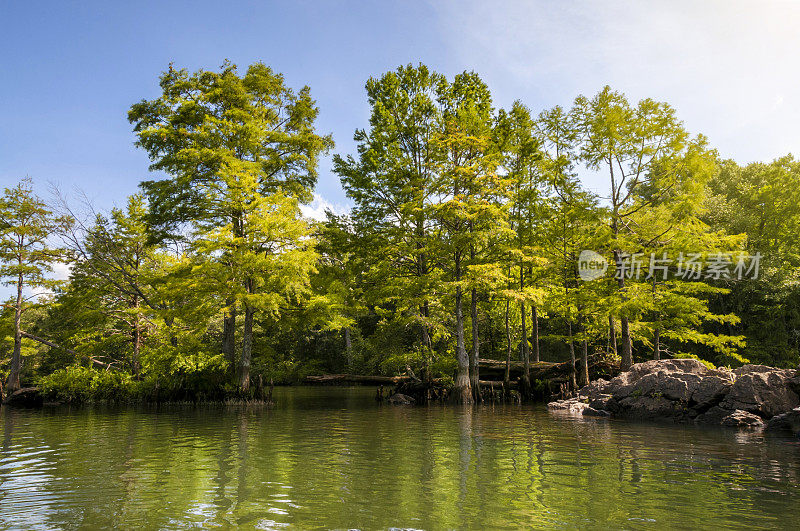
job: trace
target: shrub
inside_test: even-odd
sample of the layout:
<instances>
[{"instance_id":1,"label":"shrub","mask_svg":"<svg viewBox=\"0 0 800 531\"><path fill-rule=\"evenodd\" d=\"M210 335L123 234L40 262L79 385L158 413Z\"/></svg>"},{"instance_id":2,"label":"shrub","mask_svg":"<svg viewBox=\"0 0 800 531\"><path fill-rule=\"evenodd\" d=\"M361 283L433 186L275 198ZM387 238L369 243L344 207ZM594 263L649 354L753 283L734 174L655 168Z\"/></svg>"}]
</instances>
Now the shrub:
<instances>
[{"instance_id":1,"label":"shrub","mask_svg":"<svg viewBox=\"0 0 800 531\"><path fill-rule=\"evenodd\" d=\"M57 370L39 379L39 387L46 398L69 401L107 400L128 398L131 384L131 375L125 371L102 370L80 366L73 366Z\"/></svg>"}]
</instances>

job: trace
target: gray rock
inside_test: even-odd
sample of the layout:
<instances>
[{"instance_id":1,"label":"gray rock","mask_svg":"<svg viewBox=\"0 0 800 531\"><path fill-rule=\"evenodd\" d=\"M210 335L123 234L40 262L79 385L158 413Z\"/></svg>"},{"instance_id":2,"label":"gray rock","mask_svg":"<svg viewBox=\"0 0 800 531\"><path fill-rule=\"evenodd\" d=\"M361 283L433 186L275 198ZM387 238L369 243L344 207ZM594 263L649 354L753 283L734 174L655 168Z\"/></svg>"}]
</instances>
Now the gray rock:
<instances>
[{"instance_id":1,"label":"gray rock","mask_svg":"<svg viewBox=\"0 0 800 531\"><path fill-rule=\"evenodd\" d=\"M604 417L608 417L611 415L608 411L601 409L596 409L590 406L588 406L582 410L583 417L584 416Z\"/></svg>"},{"instance_id":2,"label":"gray rock","mask_svg":"<svg viewBox=\"0 0 800 531\"><path fill-rule=\"evenodd\" d=\"M547 404L548 409L552 411L558 411L567 413L578 414L582 413L589 405L580 397L563 400L554 401Z\"/></svg>"},{"instance_id":3,"label":"gray rock","mask_svg":"<svg viewBox=\"0 0 800 531\"><path fill-rule=\"evenodd\" d=\"M710 369L700 361L695 359L688 358L686 359L677 359L653 360L633 365L630 371L633 379L636 380L647 374L663 371L670 373L679 373L694 374L699 376L703 376L709 373Z\"/></svg>"},{"instance_id":4,"label":"gray rock","mask_svg":"<svg viewBox=\"0 0 800 531\"><path fill-rule=\"evenodd\" d=\"M734 427L742 429L762 429L764 426L764 422L759 416L742 410L735 410L735 411L721 419L721 423L723 426Z\"/></svg>"},{"instance_id":5,"label":"gray rock","mask_svg":"<svg viewBox=\"0 0 800 531\"><path fill-rule=\"evenodd\" d=\"M719 404L729 391L733 384L731 379L727 379L716 376L705 376L694 389L690 398L690 402L695 409L699 412L703 412L715 405Z\"/></svg>"},{"instance_id":6,"label":"gray rock","mask_svg":"<svg viewBox=\"0 0 800 531\"><path fill-rule=\"evenodd\" d=\"M713 406L706 412L697 416L693 421L698 424L716 425L720 425L723 419L733 413L731 410L725 409L718 406Z\"/></svg>"},{"instance_id":7,"label":"gray rock","mask_svg":"<svg viewBox=\"0 0 800 531\"><path fill-rule=\"evenodd\" d=\"M736 380L725 397L720 403L721 407L731 410L742 410L768 418L791 410L800 405L800 398L788 385L791 378L791 371L772 370L763 372L757 372L753 370L744 371ZM751 368L764 366L744 366Z\"/></svg>"},{"instance_id":8,"label":"gray rock","mask_svg":"<svg viewBox=\"0 0 800 531\"><path fill-rule=\"evenodd\" d=\"M797 371L794 376L788 379L787 384L792 391L796 394L800 395L800 371Z\"/></svg>"},{"instance_id":9,"label":"gray rock","mask_svg":"<svg viewBox=\"0 0 800 531\"><path fill-rule=\"evenodd\" d=\"M589 400L589 407L600 410L606 410L608 403L612 396L608 394L602 394L594 398Z\"/></svg>"},{"instance_id":10,"label":"gray rock","mask_svg":"<svg viewBox=\"0 0 800 531\"><path fill-rule=\"evenodd\" d=\"M604 409L614 415L622 414L623 412L622 406L620 405L619 401L612 396L606 401L606 405Z\"/></svg>"},{"instance_id":11,"label":"gray rock","mask_svg":"<svg viewBox=\"0 0 800 531\"><path fill-rule=\"evenodd\" d=\"M788 412L776 416L770 419L765 429L770 432L781 432L790 433L800 437L800 406Z\"/></svg>"},{"instance_id":12,"label":"gray rock","mask_svg":"<svg viewBox=\"0 0 800 531\"><path fill-rule=\"evenodd\" d=\"M625 417L643 420L655 420L662 419L667 420L671 419L675 420L686 415L679 404L664 397L642 396L637 397L629 396L619 402L620 410Z\"/></svg>"},{"instance_id":13,"label":"gray rock","mask_svg":"<svg viewBox=\"0 0 800 531\"><path fill-rule=\"evenodd\" d=\"M578 391L578 395L592 399L598 398L605 393L604 389L609 385L609 381L602 379L598 379L583 387Z\"/></svg>"},{"instance_id":14,"label":"gray rock","mask_svg":"<svg viewBox=\"0 0 800 531\"><path fill-rule=\"evenodd\" d=\"M734 426L752 429L764 426L765 420L800 407L800 371L779 369L757 365L748 365L732 371L725 369L710 369L697 359L670 359L640 363L609 381L599 380L581 389L579 398L551 403L549 409L577 413L581 412L587 416L608 415L635 419L685 421L693 420L697 423ZM776 430L781 426L793 426L793 416L788 416L780 421L775 421Z\"/></svg>"},{"instance_id":15,"label":"gray rock","mask_svg":"<svg viewBox=\"0 0 800 531\"><path fill-rule=\"evenodd\" d=\"M732 371L737 378L743 376L756 373L766 373L777 372L783 374L790 379L793 376L795 371L791 369L780 369L773 367L762 365L747 364Z\"/></svg>"},{"instance_id":16,"label":"gray rock","mask_svg":"<svg viewBox=\"0 0 800 531\"><path fill-rule=\"evenodd\" d=\"M661 396L670 400L688 402L694 390L700 385L701 377L697 375L689 373L670 373L666 371L660 371L648 374L642 377L637 383L633 384L634 389L633 392L646 396Z\"/></svg>"}]
</instances>

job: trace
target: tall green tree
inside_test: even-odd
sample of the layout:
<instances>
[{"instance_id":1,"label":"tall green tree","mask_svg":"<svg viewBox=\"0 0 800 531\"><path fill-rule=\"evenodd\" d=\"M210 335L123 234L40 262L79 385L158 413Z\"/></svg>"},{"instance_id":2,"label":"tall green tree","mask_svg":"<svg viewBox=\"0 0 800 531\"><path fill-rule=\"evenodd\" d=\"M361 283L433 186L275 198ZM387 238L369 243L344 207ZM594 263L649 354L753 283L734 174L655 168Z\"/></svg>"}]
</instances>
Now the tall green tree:
<instances>
[{"instance_id":1,"label":"tall green tree","mask_svg":"<svg viewBox=\"0 0 800 531\"><path fill-rule=\"evenodd\" d=\"M453 294L457 371L455 385L461 401L466 403L479 396L478 357L479 353L478 308L478 286L486 283L486 263L483 259L492 235L499 237L507 226L507 213L498 197L502 195L506 180L498 176L499 155L493 142L493 123L491 95L485 83L474 73L465 72L456 76L451 84L442 84L439 90L439 101L442 108L441 126L436 136L436 142L443 155L441 163L437 170L434 185L438 199L433 209L440 229L436 247L439 262L448 275L449 291ZM471 335L472 345L468 353L465 340L463 301L465 287L471 291L470 312L472 327Z\"/></svg>"},{"instance_id":2,"label":"tall green tree","mask_svg":"<svg viewBox=\"0 0 800 531\"><path fill-rule=\"evenodd\" d=\"M28 307L28 302L38 294L25 290L52 289L58 282L49 277L53 264L65 258L63 249L52 244L52 238L70 222L68 218L54 214L52 209L34 193L32 182L27 179L10 188L5 188L3 195L0 199L0 278L5 279L3 284L15 287L15 297L10 303L14 312L14 343L6 390L10 393L20 388L21 358L23 332L21 328L22 315Z\"/></svg>"},{"instance_id":3,"label":"tall green tree","mask_svg":"<svg viewBox=\"0 0 800 531\"><path fill-rule=\"evenodd\" d=\"M664 204L676 212L693 207L703 198L699 192L709 177L698 179L698 173L691 171L697 159L712 157L705 148L706 140L701 135L693 139L675 115L675 110L666 103L645 99L632 106L625 96L607 86L591 99L581 96L576 99L571 113L579 140L580 158L588 169L603 173L609 178L609 212L608 221L613 240L611 244L614 262L619 265L626 248L635 247L636 227L631 221L632 216L656 203ZM630 314L624 312L621 316L622 368L627 369L633 364L633 357L630 327ZM618 280L620 298L625 299L626 278L621 276ZM640 200L644 189L651 191L645 200Z\"/></svg>"},{"instance_id":4,"label":"tall green tree","mask_svg":"<svg viewBox=\"0 0 800 531\"><path fill-rule=\"evenodd\" d=\"M333 330L340 330L343 336L346 366L350 372L354 369L353 332L356 327L358 319L366 313L363 280L365 258L359 252L359 237L349 217L336 215L328 210L326 220L318 226L317 250L321 256L317 267L318 273L313 280L317 287L318 295L313 301L319 313L324 314L324 327Z\"/></svg>"},{"instance_id":5,"label":"tall green tree","mask_svg":"<svg viewBox=\"0 0 800 531\"><path fill-rule=\"evenodd\" d=\"M507 198L511 238L507 239L507 255L509 280L514 289L506 291L518 305L521 328L520 346L523 365L523 391L527 392L530 386L530 349L527 330L527 308L530 307L533 320L531 326L534 336L538 336L538 308L542 300L542 289L534 284L533 273L542 263L539 233L540 225L543 220L543 203L546 185L538 168L542 156L540 139L536 131L535 122L528 108L516 101L508 111L501 110L497 119L496 138L503 157L502 168L508 180L508 193ZM534 360L538 362L538 337L533 340Z\"/></svg>"},{"instance_id":6,"label":"tall green tree","mask_svg":"<svg viewBox=\"0 0 800 531\"><path fill-rule=\"evenodd\" d=\"M285 241L270 242L259 239L272 232L252 217L262 213L277 214L288 216L285 222L299 238L306 234L298 225L299 211L291 204L310 200L317 177L317 164L320 153L333 145L330 137L319 135L313 126L318 113L307 86L296 92L285 85L284 77L261 63L252 64L241 77L235 65L226 62L219 72L176 70L171 68L161 76L161 97L132 105L129 118L137 135L137 145L147 151L152 161L151 170L167 172L171 178L143 183L142 187L151 207L149 221L159 238L168 234L205 233L229 246L219 249L218 261L227 267L230 290L225 294L226 310L222 345L229 359L233 358L232 351L236 308L241 303L245 312L238 385L243 392L248 391L253 319L256 307L268 294L258 292L270 272L238 261L254 259L265 248L285 246ZM255 260L261 266L267 266L269 258ZM297 241L297 248L306 248L302 242Z\"/></svg>"},{"instance_id":7,"label":"tall green tree","mask_svg":"<svg viewBox=\"0 0 800 531\"><path fill-rule=\"evenodd\" d=\"M348 196L354 203L352 214L354 223L362 236L363 252L370 256L369 281L379 298L392 306L397 317L416 327L419 339L417 345L426 366L429 361L433 346L433 336L443 332L440 322L433 318L435 301L432 285L436 283L435 259L431 256L432 234L435 224L432 208L435 192L435 172L441 160L441 152L433 141L441 121L441 112L437 102L437 92L445 80L440 74L430 71L425 65L408 65L367 81L366 89L371 112L369 130L358 129L353 137L357 144L358 158L335 156L334 167Z\"/></svg>"},{"instance_id":8,"label":"tall green tree","mask_svg":"<svg viewBox=\"0 0 800 531\"><path fill-rule=\"evenodd\" d=\"M109 217L97 213L93 225L88 227L78 220L64 236L70 247L73 263L69 285L59 302L69 307L71 315L85 325L80 332L65 340L69 342L80 341L74 345L77 349L88 348L108 354L110 350L117 350L114 344L122 342L121 353L114 359L126 363L136 375L140 368L140 355L148 326L146 314L161 310L164 302L155 286L160 270L156 257L157 249L150 241L146 222L147 206L139 193L128 198L126 209L113 209Z\"/></svg>"},{"instance_id":9,"label":"tall green tree","mask_svg":"<svg viewBox=\"0 0 800 531\"><path fill-rule=\"evenodd\" d=\"M239 389L246 394L249 390L251 365L253 350L253 326L257 314L267 319L278 320L285 307L303 301L310 293L310 275L316 271L315 266L318 256L315 249L310 223L301 217L296 198L279 193L264 196L258 193L258 184L254 177L249 187L242 186L242 194L238 200L239 226L228 225L201 230L196 233L192 247L202 256L225 256L224 261L206 260L195 266L195 275L220 277L229 288L225 294L244 309L243 336L239 370ZM220 271L217 275L207 273L208 269ZM243 182L241 172L236 176Z\"/></svg>"}]
</instances>

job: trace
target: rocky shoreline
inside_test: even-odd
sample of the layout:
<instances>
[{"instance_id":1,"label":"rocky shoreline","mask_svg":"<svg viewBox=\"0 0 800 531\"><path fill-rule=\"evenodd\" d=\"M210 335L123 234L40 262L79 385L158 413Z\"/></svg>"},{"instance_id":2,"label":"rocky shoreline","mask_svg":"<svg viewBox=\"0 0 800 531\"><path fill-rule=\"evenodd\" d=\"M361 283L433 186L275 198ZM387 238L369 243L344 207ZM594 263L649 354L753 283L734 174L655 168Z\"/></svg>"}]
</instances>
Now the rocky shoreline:
<instances>
[{"instance_id":1,"label":"rocky shoreline","mask_svg":"<svg viewBox=\"0 0 800 531\"><path fill-rule=\"evenodd\" d=\"M760 365L747 365L733 370L709 368L699 361L692 359L667 359L636 364L629 370L610 380L597 380L579 390L577 397L548 403L549 410L588 416L677 422L727 426L745 429L792 433L800 437L800 370L781 369Z\"/></svg>"}]
</instances>

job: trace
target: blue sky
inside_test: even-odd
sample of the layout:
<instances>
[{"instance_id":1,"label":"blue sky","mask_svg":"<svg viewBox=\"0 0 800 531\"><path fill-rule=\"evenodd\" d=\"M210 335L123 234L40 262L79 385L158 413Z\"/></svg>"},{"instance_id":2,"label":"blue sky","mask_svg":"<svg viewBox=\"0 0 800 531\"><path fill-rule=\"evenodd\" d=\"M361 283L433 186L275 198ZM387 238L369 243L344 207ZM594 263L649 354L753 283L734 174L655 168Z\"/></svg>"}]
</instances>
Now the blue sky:
<instances>
[{"instance_id":1,"label":"blue sky","mask_svg":"<svg viewBox=\"0 0 800 531\"><path fill-rule=\"evenodd\" d=\"M366 79L406 63L423 62L449 76L466 69L481 73L494 93L496 105L505 106L519 98L536 112L554 105L568 106L577 94L593 94L608 84L635 99L651 97L672 103L691 131L705 133L722 155L740 161L769 160L792 151L800 154L800 77L797 54L800 49L800 2L532 2L358 2L354 1L284 2L5 2L0 7L0 185L8 186L29 175L43 192L48 182L83 190L101 209L122 203L148 175L146 155L132 146L134 138L125 116L132 102L158 95L157 77L170 63L191 69L216 68L227 58L242 66L261 60L284 74L292 87L308 84L320 108L319 131L332 133L339 153L353 152L353 129L366 126L368 112L363 87ZM316 206L343 208L347 202L327 159L322 163ZM587 186L602 192L602 182L587 175Z\"/></svg>"}]
</instances>

